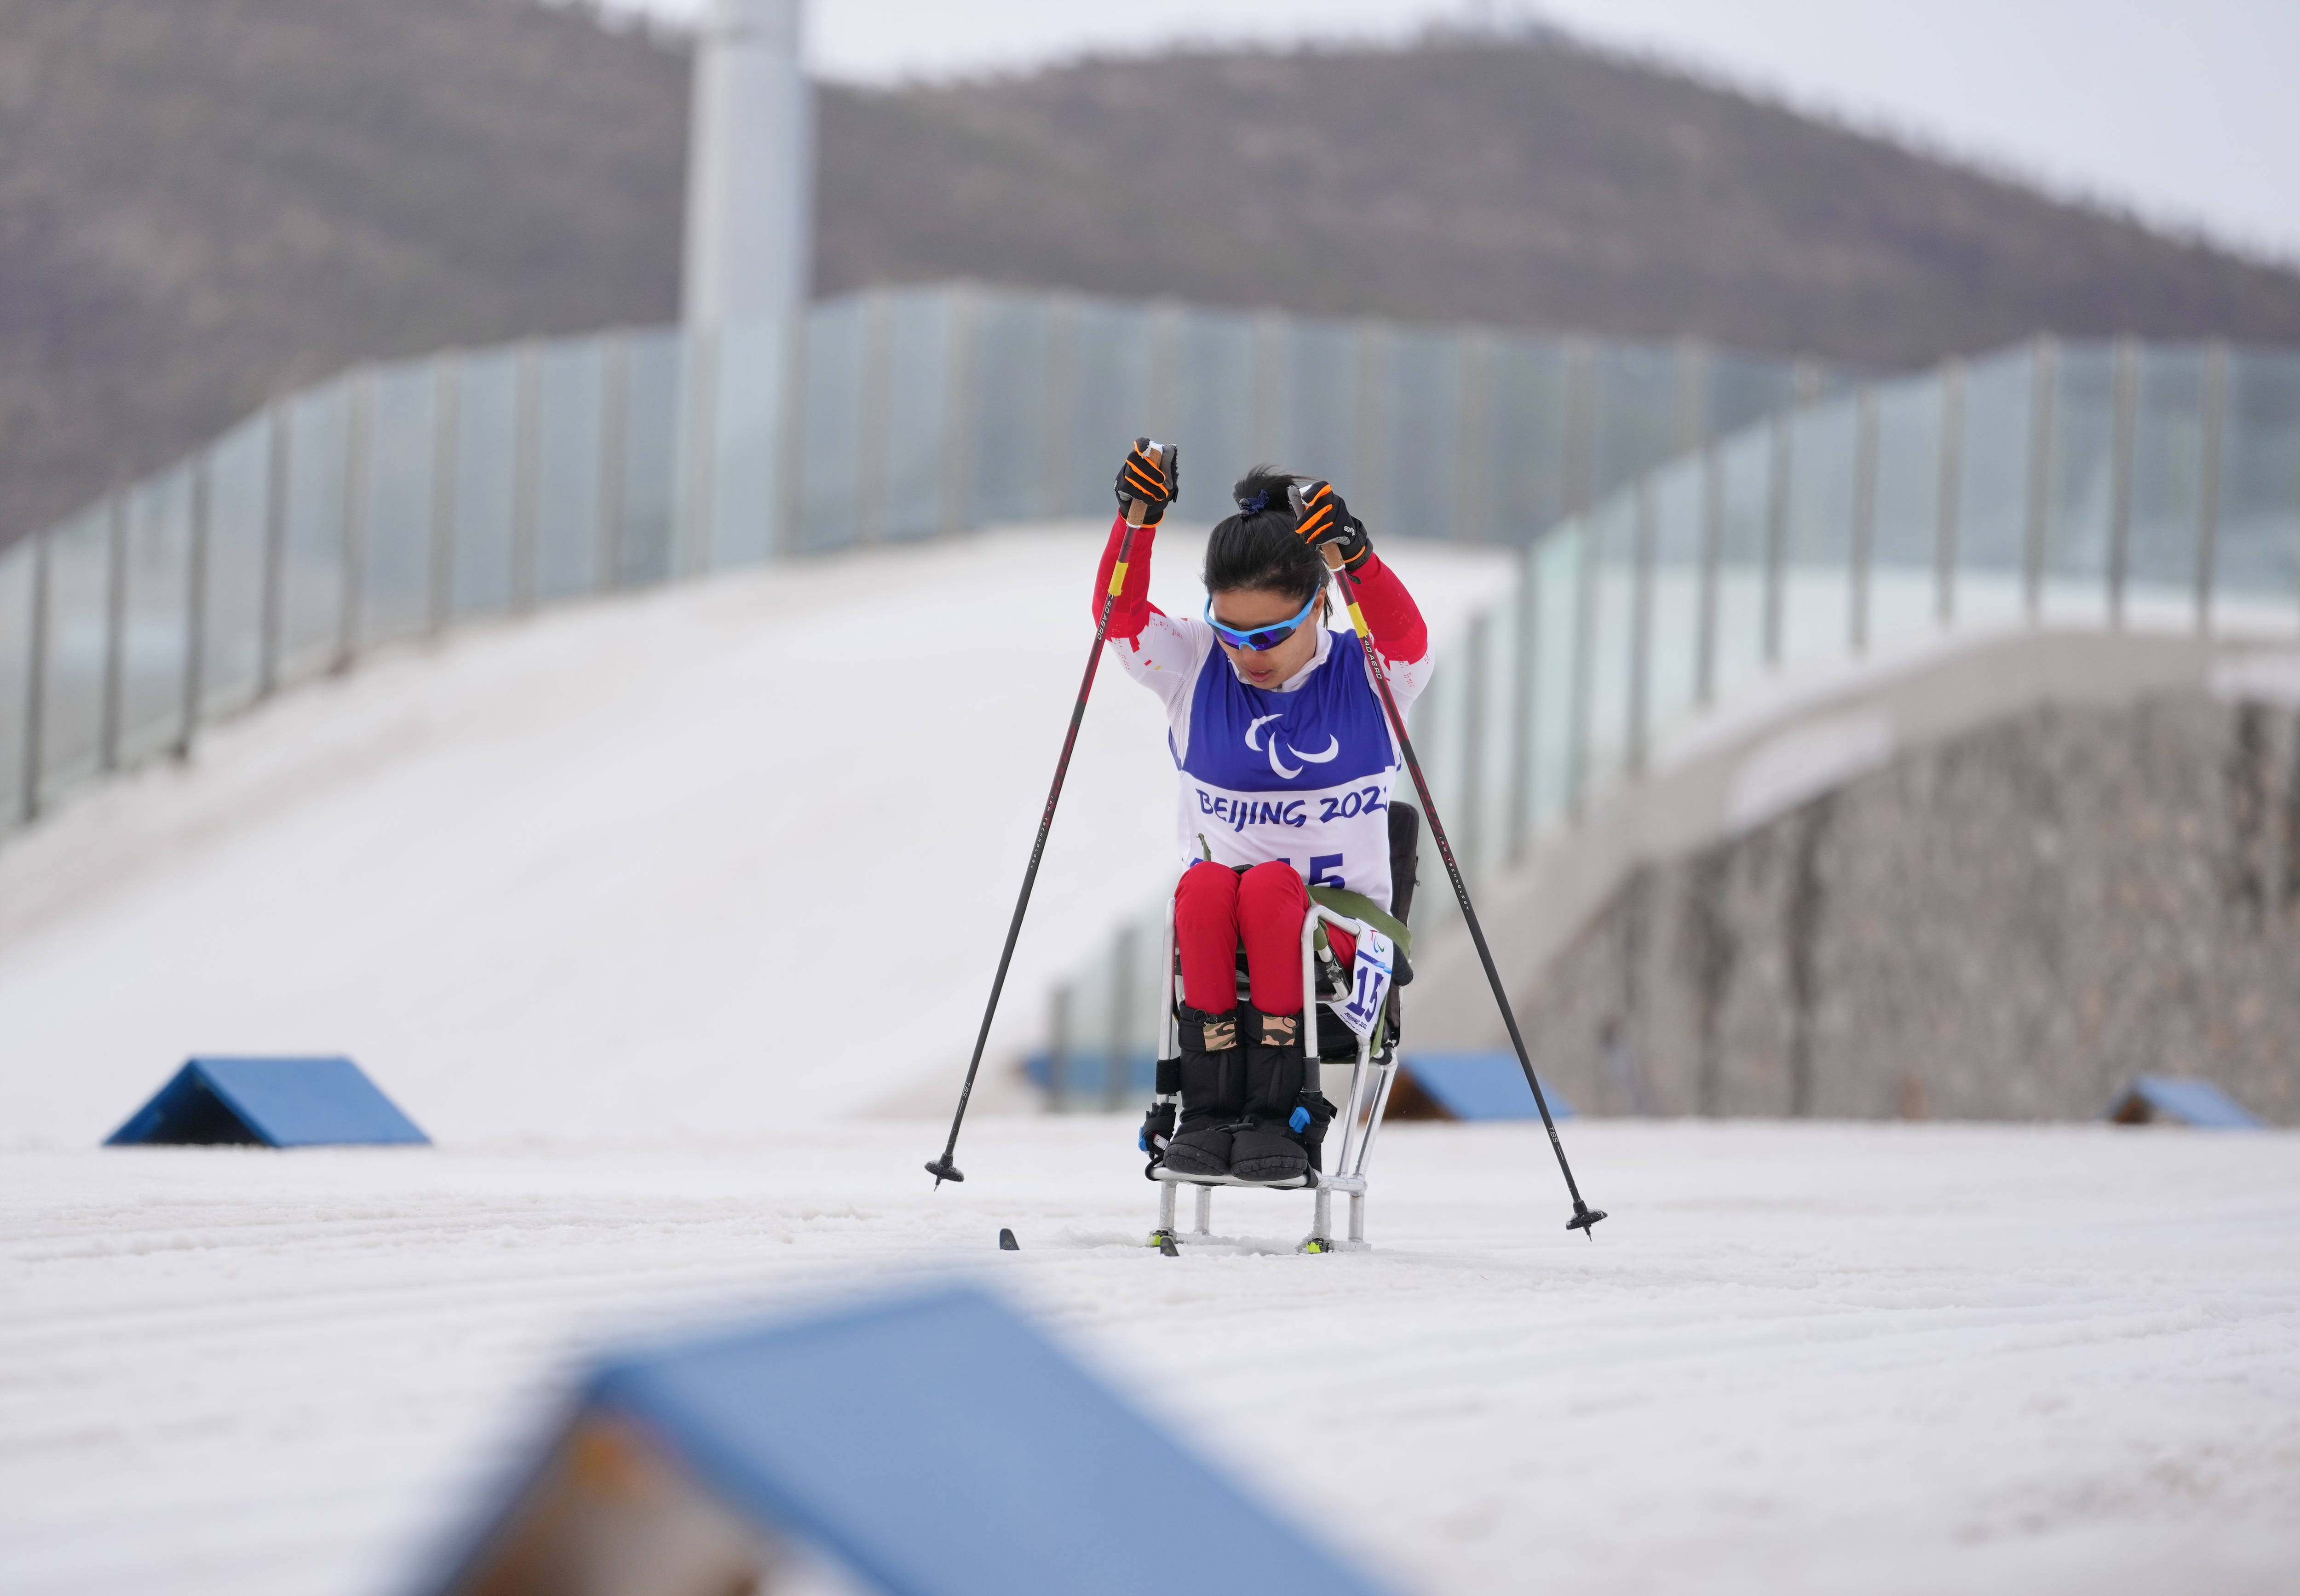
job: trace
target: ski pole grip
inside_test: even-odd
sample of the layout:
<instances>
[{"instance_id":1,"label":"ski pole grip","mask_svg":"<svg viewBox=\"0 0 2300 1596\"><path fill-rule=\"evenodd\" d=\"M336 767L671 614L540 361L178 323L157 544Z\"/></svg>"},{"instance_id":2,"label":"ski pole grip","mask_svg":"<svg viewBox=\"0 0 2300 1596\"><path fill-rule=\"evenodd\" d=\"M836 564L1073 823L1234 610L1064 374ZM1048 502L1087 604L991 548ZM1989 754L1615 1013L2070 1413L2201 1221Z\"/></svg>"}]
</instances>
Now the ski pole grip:
<instances>
[{"instance_id":1,"label":"ski pole grip","mask_svg":"<svg viewBox=\"0 0 2300 1596\"><path fill-rule=\"evenodd\" d=\"M1148 502L1138 498L1129 499L1125 520L1129 526L1139 529L1150 507ZM1155 458L1162 474L1165 474L1174 445L1157 444L1154 440L1147 440L1151 455Z\"/></svg>"}]
</instances>

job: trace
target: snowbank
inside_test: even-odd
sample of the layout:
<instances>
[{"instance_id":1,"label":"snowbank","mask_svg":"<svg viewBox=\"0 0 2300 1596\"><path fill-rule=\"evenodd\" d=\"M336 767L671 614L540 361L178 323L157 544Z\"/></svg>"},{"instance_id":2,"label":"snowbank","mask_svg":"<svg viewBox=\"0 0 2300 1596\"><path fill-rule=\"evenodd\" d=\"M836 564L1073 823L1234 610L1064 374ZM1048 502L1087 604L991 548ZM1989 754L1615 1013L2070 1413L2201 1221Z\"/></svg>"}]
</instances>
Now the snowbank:
<instances>
[{"instance_id":1,"label":"snowbank","mask_svg":"<svg viewBox=\"0 0 2300 1596\"><path fill-rule=\"evenodd\" d=\"M1091 635L1087 600L1102 529L1068 526L793 564L475 628L288 697L213 734L188 769L150 771L85 799L0 851L0 1144L94 1143L192 1052L348 1052L438 1139L746 1134L955 1092ZM1050 981L1156 891L1168 865L1172 776L1155 702L1110 669L1099 682L995 1037L1001 1063L1038 1036ZM1445 638L1501 580L1505 561L1490 551L1385 543ZM1156 570L1159 602L1196 611L1196 531L1176 528Z\"/></svg>"}]
</instances>

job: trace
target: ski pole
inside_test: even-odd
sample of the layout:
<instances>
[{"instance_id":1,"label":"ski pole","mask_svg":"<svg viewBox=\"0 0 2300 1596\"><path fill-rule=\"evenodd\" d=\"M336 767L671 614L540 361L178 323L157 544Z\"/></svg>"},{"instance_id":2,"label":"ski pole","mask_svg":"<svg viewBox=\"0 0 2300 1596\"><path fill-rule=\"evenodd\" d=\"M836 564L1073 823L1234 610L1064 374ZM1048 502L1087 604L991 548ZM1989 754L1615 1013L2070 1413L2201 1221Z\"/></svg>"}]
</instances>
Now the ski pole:
<instances>
[{"instance_id":1,"label":"ski pole","mask_svg":"<svg viewBox=\"0 0 2300 1596\"><path fill-rule=\"evenodd\" d=\"M1093 644L1075 701L1038 831L945 1147L939 1159L924 1166L936 1178L937 1190L944 1180L961 1182L965 1178L953 1160L956 1143L1036 879L1103 652L1112 609L1126 580L1133 542L1151 505L1139 498L1129 500L1120 550L1100 610ZM1171 485L1175 445L1159 445L1147 438L1136 441L1154 453L1162 471Z\"/></svg>"},{"instance_id":2,"label":"ski pole","mask_svg":"<svg viewBox=\"0 0 2300 1596\"><path fill-rule=\"evenodd\" d=\"M1429 825L1526 1079L1530 1087L1573 1204L1573 1216L1566 1224L1569 1230L1579 1228L1594 1240L1594 1225L1607 1217L1605 1210L1590 1209L1579 1194L1554 1119L1444 827L1388 679L1387 670L1355 596L1357 578L1344 568L1340 551L1329 544L1322 551L1326 564L1342 586L1351 621L1362 646L1368 668L1425 811Z\"/></svg>"}]
</instances>

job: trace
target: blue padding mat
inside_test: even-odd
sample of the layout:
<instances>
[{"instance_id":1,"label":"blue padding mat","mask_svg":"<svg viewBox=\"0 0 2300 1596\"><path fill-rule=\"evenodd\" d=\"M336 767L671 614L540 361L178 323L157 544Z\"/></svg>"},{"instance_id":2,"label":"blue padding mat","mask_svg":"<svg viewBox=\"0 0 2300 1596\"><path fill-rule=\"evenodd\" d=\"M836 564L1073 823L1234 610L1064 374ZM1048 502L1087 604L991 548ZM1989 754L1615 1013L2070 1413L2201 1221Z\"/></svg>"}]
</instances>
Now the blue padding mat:
<instances>
[{"instance_id":1,"label":"blue padding mat","mask_svg":"<svg viewBox=\"0 0 2300 1596\"><path fill-rule=\"evenodd\" d=\"M334 1144L427 1144L429 1138L398 1109L348 1057L316 1058L196 1058L187 1062L167 1085L107 1140L106 1145L171 1144L256 1144L280 1148Z\"/></svg>"},{"instance_id":2,"label":"blue padding mat","mask_svg":"<svg viewBox=\"0 0 2300 1596\"><path fill-rule=\"evenodd\" d=\"M1028 1592L1071 1596L1170 1596L1191 1587L1266 1596L1371 1596L1379 1587L1183 1449L1015 1313L978 1289L947 1286L788 1325L735 1334L611 1365L592 1382L585 1405L630 1417L712 1496L753 1523L823 1551L887 1596L1014 1596Z\"/></svg>"},{"instance_id":3,"label":"blue padding mat","mask_svg":"<svg viewBox=\"0 0 2300 1596\"><path fill-rule=\"evenodd\" d=\"M1538 1110L1515 1053L1509 1051L1485 1052L1410 1052L1404 1056L1404 1071L1446 1112L1459 1120L1538 1118ZM1569 1118L1574 1111L1550 1082L1541 1083L1553 1118Z\"/></svg>"},{"instance_id":4,"label":"blue padding mat","mask_svg":"<svg viewBox=\"0 0 2300 1596\"><path fill-rule=\"evenodd\" d=\"M2199 1079L2140 1075L2119 1098L2109 1117L2122 1123L2170 1122L2199 1128L2223 1129L2262 1129L2263 1122L2215 1085Z\"/></svg>"}]
</instances>

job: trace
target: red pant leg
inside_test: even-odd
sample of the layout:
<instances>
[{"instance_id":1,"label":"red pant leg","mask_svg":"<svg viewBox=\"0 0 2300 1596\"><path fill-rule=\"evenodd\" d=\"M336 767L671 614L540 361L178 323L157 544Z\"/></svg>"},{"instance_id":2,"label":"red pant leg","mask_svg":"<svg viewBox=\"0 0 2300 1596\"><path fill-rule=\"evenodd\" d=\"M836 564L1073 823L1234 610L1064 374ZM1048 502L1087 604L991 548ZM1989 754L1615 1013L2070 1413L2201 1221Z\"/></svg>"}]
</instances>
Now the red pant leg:
<instances>
[{"instance_id":1,"label":"red pant leg","mask_svg":"<svg viewBox=\"0 0 2300 1596\"><path fill-rule=\"evenodd\" d=\"M1289 864L1272 860L1247 870L1240 879L1236 914L1247 955L1253 1005L1265 1013L1299 1012L1303 1002L1300 938L1310 900L1304 881ZM1329 926L1329 938L1338 960L1346 972L1354 959L1354 941L1348 935Z\"/></svg>"},{"instance_id":2,"label":"red pant leg","mask_svg":"<svg viewBox=\"0 0 2300 1596\"><path fill-rule=\"evenodd\" d=\"M1240 877L1229 868L1202 861L1186 869L1174 894L1176 937L1183 979L1183 1000L1189 1007L1209 1013L1228 1013L1236 1007L1236 959L1239 943L1238 902Z\"/></svg>"}]
</instances>

